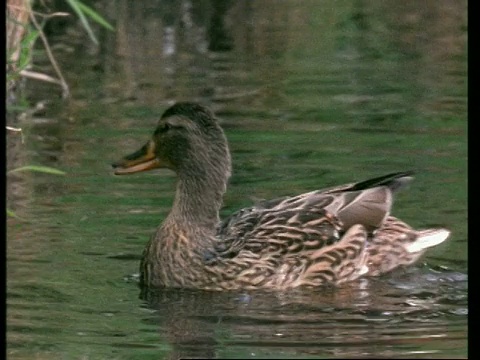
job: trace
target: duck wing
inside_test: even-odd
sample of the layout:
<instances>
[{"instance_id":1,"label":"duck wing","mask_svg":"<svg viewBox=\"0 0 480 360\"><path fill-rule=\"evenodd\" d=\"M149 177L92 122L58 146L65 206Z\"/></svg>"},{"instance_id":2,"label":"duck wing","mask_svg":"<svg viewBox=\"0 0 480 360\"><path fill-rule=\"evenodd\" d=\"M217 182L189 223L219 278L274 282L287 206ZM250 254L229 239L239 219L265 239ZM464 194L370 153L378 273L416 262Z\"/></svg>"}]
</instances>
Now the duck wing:
<instances>
[{"instance_id":1,"label":"duck wing","mask_svg":"<svg viewBox=\"0 0 480 360\"><path fill-rule=\"evenodd\" d=\"M234 258L242 252L254 254L259 257L267 253L269 257L273 253L283 256L310 249L319 249L339 242L347 230L356 224L361 225L368 231L372 231L379 227L389 215L392 204L393 194L411 180L412 172L399 172L356 183L318 190L292 197L286 197L260 202L251 207L242 209L223 221L218 228L217 236L218 240L213 253L209 255L209 260L217 258Z\"/></svg>"}]
</instances>

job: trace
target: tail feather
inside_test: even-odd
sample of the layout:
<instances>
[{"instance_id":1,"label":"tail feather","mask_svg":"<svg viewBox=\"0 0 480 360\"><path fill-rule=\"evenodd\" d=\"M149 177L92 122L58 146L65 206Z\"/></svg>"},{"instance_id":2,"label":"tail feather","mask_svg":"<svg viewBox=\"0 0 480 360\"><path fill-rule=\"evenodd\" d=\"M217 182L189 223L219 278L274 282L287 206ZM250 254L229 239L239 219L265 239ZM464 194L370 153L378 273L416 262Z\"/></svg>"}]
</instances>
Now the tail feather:
<instances>
[{"instance_id":1,"label":"tail feather","mask_svg":"<svg viewBox=\"0 0 480 360\"><path fill-rule=\"evenodd\" d=\"M375 187L382 186L387 186L391 191L395 192L406 185L410 183L413 179L414 171L407 171L401 172L393 173L371 179L356 183L352 187L347 190L350 191L354 191L363 190Z\"/></svg>"},{"instance_id":2,"label":"tail feather","mask_svg":"<svg viewBox=\"0 0 480 360\"><path fill-rule=\"evenodd\" d=\"M418 237L415 241L405 246L406 250L410 253L420 252L426 249L437 245L441 243L447 239L450 234L450 231L443 229L430 229L426 230L422 230L417 232Z\"/></svg>"},{"instance_id":3,"label":"tail feather","mask_svg":"<svg viewBox=\"0 0 480 360\"><path fill-rule=\"evenodd\" d=\"M413 175L412 171L393 173L354 184L349 187L328 192L335 197L332 202L325 207L326 210L340 219L346 229L356 224L362 224L370 232L381 226L390 213L393 202L393 195L400 189L412 181ZM334 194L339 194L336 198Z\"/></svg>"}]
</instances>

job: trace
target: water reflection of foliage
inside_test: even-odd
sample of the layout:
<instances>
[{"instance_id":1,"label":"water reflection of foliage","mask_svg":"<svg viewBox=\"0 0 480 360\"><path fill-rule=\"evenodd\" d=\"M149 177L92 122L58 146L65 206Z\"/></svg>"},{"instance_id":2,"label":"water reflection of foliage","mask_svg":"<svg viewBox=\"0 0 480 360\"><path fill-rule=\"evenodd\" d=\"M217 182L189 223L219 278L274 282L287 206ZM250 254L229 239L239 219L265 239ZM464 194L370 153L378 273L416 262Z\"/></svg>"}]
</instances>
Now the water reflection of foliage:
<instances>
[{"instance_id":1,"label":"water reflection of foliage","mask_svg":"<svg viewBox=\"0 0 480 360\"><path fill-rule=\"evenodd\" d=\"M6 19L7 35L7 99L10 99L9 105L15 105L16 94L19 81L22 78L28 78L53 83L59 85L62 89L62 95L64 98L68 97L70 92L69 87L55 58L43 29L46 23L49 19L57 17L68 16L68 13L60 12L54 12L46 8L46 14L38 10L39 5L34 3L35 11L32 7L32 2L28 0L7 0L7 15ZM81 22L83 27L95 44L99 43L87 19L87 15L93 21L110 30L114 28L95 11L78 0L66 0L73 12L77 15ZM42 72L32 71L33 61L33 49L37 39L41 39L44 49L52 67L56 73L56 78ZM37 18L43 19L39 22ZM42 3L40 4L47 7Z\"/></svg>"}]
</instances>

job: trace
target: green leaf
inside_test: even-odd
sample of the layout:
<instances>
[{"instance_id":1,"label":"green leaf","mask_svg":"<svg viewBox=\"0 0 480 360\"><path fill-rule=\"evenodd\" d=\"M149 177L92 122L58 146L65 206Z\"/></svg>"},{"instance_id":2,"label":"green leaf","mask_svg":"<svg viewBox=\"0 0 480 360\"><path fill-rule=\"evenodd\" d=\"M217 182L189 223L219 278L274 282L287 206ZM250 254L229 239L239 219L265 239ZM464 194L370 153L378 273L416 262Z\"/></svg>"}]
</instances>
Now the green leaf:
<instances>
[{"instance_id":1,"label":"green leaf","mask_svg":"<svg viewBox=\"0 0 480 360\"><path fill-rule=\"evenodd\" d=\"M31 30L25 37L22 41L21 44L21 49L18 68L18 71L20 71L28 67L28 66L31 62L32 54L32 48L34 43L38 37L39 33L39 32L35 30Z\"/></svg>"},{"instance_id":2,"label":"green leaf","mask_svg":"<svg viewBox=\"0 0 480 360\"><path fill-rule=\"evenodd\" d=\"M98 41L94 34L92 29L85 16L80 6L79 7L80 2L77 0L67 0L67 1L79 18L83 26L87 32L93 42L97 45L98 45Z\"/></svg>"},{"instance_id":3,"label":"green leaf","mask_svg":"<svg viewBox=\"0 0 480 360\"><path fill-rule=\"evenodd\" d=\"M9 209L6 209L7 216L16 218L16 219L24 221L28 221L28 220L24 218L19 216L13 211Z\"/></svg>"},{"instance_id":4,"label":"green leaf","mask_svg":"<svg viewBox=\"0 0 480 360\"><path fill-rule=\"evenodd\" d=\"M13 217L18 218L18 217L12 210L6 209L7 216L9 216Z\"/></svg>"},{"instance_id":5,"label":"green leaf","mask_svg":"<svg viewBox=\"0 0 480 360\"><path fill-rule=\"evenodd\" d=\"M86 5L78 1L78 5L80 9L94 21L98 23L100 25L111 31L114 31L114 27L109 23L99 14L94 10Z\"/></svg>"},{"instance_id":6,"label":"green leaf","mask_svg":"<svg viewBox=\"0 0 480 360\"><path fill-rule=\"evenodd\" d=\"M7 112L11 112L15 111L18 112L22 112L26 111L31 107L27 105L11 105L7 104L6 109L7 107ZM8 75L7 78L8 80Z\"/></svg>"},{"instance_id":7,"label":"green leaf","mask_svg":"<svg viewBox=\"0 0 480 360\"><path fill-rule=\"evenodd\" d=\"M53 168L44 166L28 165L30 166L26 166L14 169L7 172L9 174L17 172L26 171L33 171L46 173L51 174L59 175L63 175L67 174L63 171Z\"/></svg>"},{"instance_id":8,"label":"green leaf","mask_svg":"<svg viewBox=\"0 0 480 360\"><path fill-rule=\"evenodd\" d=\"M104 27L110 30L115 30L101 15L99 15L96 11L84 4L78 0L67 0L67 1L79 18L83 26L89 35L92 41L96 44L98 44L98 41L94 34L92 29L85 15L88 15L91 19L99 24Z\"/></svg>"}]
</instances>

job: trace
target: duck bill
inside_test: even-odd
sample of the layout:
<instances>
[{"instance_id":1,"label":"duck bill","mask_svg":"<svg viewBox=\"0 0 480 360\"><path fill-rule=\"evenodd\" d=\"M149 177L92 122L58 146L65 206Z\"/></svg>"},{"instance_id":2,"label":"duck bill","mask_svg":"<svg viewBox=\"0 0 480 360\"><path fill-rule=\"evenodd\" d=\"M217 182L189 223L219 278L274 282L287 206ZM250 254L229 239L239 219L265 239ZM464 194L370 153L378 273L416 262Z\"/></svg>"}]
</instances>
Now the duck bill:
<instances>
[{"instance_id":1,"label":"duck bill","mask_svg":"<svg viewBox=\"0 0 480 360\"><path fill-rule=\"evenodd\" d=\"M155 145L153 141L148 141L142 148L135 152L112 164L112 167L115 169L114 172L115 175L122 175L135 173L149 170L161 167L164 167L159 160L155 155Z\"/></svg>"}]
</instances>

